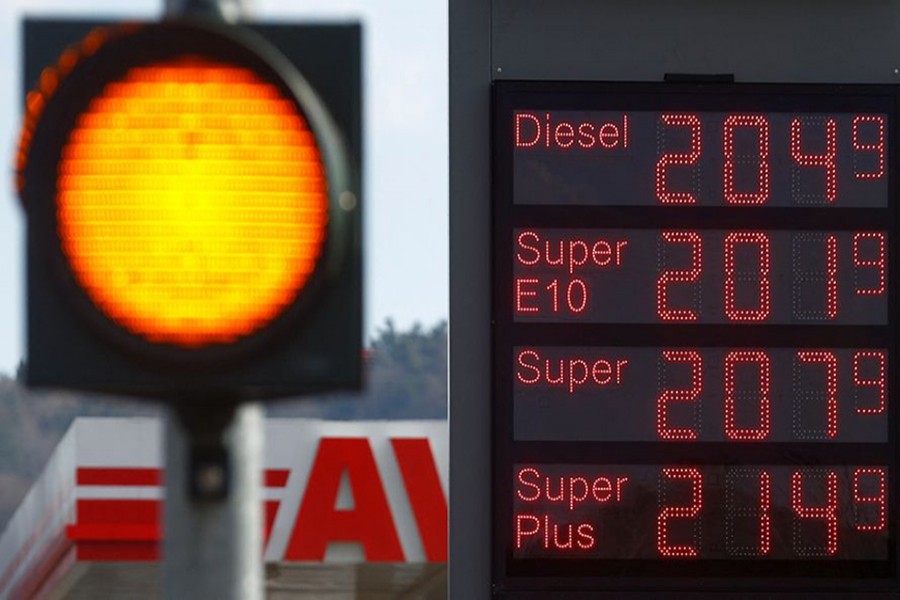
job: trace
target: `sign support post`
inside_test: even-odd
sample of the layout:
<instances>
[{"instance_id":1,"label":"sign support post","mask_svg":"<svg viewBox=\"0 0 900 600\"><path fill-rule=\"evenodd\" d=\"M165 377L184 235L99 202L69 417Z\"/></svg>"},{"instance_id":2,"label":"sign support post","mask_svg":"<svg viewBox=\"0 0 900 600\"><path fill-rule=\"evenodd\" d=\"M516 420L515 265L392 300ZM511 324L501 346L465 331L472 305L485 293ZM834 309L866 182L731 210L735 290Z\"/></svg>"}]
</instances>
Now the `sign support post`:
<instances>
[{"instance_id":1,"label":"sign support post","mask_svg":"<svg viewBox=\"0 0 900 600\"><path fill-rule=\"evenodd\" d=\"M244 402L232 405L231 411L216 403L215 410L204 410L202 404L175 405L167 412L165 434L165 491L163 573L163 595L167 598L213 598L243 600L261 600L263 594L260 492L262 432L262 412L259 403ZM231 21L244 12L243 0L166 1L166 11L171 16L200 14Z\"/></svg>"},{"instance_id":2,"label":"sign support post","mask_svg":"<svg viewBox=\"0 0 900 600\"><path fill-rule=\"evenodd\" d=\"M210 422L213 411L205 411L204 418L191 418L202 411L170 410L166 418L165 451L165 528L163 560L163 589L165 598L205 598L258 600L263 597L260 485L262 436L261 431L261 409L258 403L237 404L227 418Z\"/></svg>"}]
</instances>

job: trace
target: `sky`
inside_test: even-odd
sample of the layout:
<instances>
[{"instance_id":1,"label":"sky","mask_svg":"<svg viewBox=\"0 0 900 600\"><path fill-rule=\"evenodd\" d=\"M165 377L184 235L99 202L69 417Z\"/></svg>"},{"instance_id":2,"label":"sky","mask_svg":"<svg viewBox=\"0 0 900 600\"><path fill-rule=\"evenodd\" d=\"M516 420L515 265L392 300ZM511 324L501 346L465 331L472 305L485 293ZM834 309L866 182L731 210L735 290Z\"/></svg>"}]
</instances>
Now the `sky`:
<instances>
[{"instance_id":1,"label":"sky","mask_svg":"<svg viewBox=\"0 0 900 600\"><path fill-rule=\"evenodd\" d=\"M399 329L406 329L416 322L429 326L448 317L447 0L255 0L251 3L253 19L265 22L335 22L358 21L363 24L364 116L365 319L366 339L371 339L389 317ZM24 220L14 190L11 168L22 111L21 23L26 16L83 19L97 18L156 19L162 14L163 0L102 0L0 0L0 165L10 165L0 171L0 373L13 374L24 352Z\"/></svg>"}]
</instances>

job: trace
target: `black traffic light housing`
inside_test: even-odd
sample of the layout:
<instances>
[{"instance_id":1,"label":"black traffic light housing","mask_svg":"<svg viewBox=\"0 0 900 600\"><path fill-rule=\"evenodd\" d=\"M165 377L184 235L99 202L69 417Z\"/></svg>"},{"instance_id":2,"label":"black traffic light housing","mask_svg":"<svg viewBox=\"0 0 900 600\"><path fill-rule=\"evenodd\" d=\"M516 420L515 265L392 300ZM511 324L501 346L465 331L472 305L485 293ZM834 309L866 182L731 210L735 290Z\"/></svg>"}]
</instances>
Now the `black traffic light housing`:
<instances>
[{"instance_id":1,"label":"black traffic light housing","mask_svg":"<svg viewBox=\"0 0 900 600\"><path fill-rule=\"evenodd\" d=\"M314 287L259 334L237 342L235 346L195 351L172 347L159 347L134 339L90 312L90 304L61 273L58 245L46 242L53 229L53 190L31 185L23 199L27 215L27 328L26 383L32 386L68 388L184 402L196 398L262 399L360 387L362 335L361 222L359 202L354 210L341 212L340 232L333 231L338 219L329 224L335 237L329 249L328 273L317 273ZM330 115L347 156L346 189L361 198L360 166L362 161L360 31L359 25L249 25L237 28L221 25L203 25L192 35L194 25L172 24L174 38L203 51L224 36L223 50L251 67L279 70L279 61L290 62ZM54 64L67 47L83 39L102 22L29 20L25 21L25 88L35 85L45 66ZM53 160L52 143L36 141L29 161ZM148 39L146 54L154 57L169 51ZM123 62L143 59L132 43L130 52L121 52ZM98 90L82 89L72 100L77 103ZM88 73L83 80L88 83L97 73Z\"/></svg>"}]
</instances>

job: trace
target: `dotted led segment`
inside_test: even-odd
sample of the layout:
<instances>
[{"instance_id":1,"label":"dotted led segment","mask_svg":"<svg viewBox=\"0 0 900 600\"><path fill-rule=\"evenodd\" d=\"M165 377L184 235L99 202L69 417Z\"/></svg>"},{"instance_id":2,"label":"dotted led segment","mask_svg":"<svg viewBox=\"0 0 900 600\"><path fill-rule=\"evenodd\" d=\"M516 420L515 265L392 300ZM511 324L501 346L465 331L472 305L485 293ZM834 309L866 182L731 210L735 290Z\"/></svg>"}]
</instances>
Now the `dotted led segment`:
<instances>
[{"instance_id":1,"label":"dotted led segment","mask_svg":"<svg viewBox=\"0 0 900 600\"><path fill-rule=\"evenodd\" d=\"M861 351L855 353L853 357L853 377L855 388L855 412L862 415L871 414L884 414L886 409L886 388L887 384L886 361L886 351ZM860 406L860 388L874 388L877 393L878 402L876 406ZM863 375L862 371L871 372L871 362L864 366L861 361L865 360L868 362L874 358L877 369L877 375L873 377Z\"/></svg>"},{"instance_id":2,"label":"dotted led segment","mask_svg":"<svg viewBox=\"0 0 900 600\"><path fill-rule=\"evenodd\" d=\"M797 518L794 522L794 544L797 554L801 556L826 556L836 555L838 548L838 478L836 472L819 469L810 469L805 473L801 471L795 471L791 478L791 504L793 511ZM816 546L802 544L803 537L802 520L822 520L826 527L826 541L824 549ZM825 491L826 499L824 505L811 506L804 504L804 480L809 486L822 485L818 482L809 484L807 480L819 478L825 474Z\"/></svg>"},{"instance_id":3,"label":"dotted led segment","mask_svg":"<svg viewBox=\"0 0 900 600\"><path fill-rule=\"evenodd\" d=\"M760 115L730 115L724 120L723 129L724 186L723 192L726 203L733 205L758 205L765 204L770 196L769 137L769 124L767 119ZM742 157L736 157L734 133L736 128L757 128L758 153L757 176L757 188L755 192L741 192L736 190L735 174L737 162L753 161Z\"/></svg>"},{"instance_id":4,"label":"dotted led segment","mask_svg":"<svg viewBox=\"0 0 900 600\"><path fill-rule=\"evenodd\" d=\"M837 125L834 119L825 120L826 136L826 142L824 152L820 154L804 153L803 149L802 134L803 122L799 119L793 119L791 125L791 153L794 160L797 164L806 167L820 167L825 169L825 197L829 203L835 202L837 195L837 167L836 163L837 149ZM854 132L856 129L856 124L854 120Z\"/></svg>"},{"instance_id":5,"label":"dotted led segment","mask_svg":"<svg viewBox=\"0 0 900 600\"><path fill-rule=\"evenodd\" d=\"M661 440L698 440L699 410L695 407L694 412L695 428L673 428L669 422L669 403L679 402L684 403L696 403L702 394L703 388L703 365L701 353L693 350L661 350L661 359L673 363L688 363L691 368L691 387L687 389L666 389L662 387L664 376L661 368L659 376L661 392L657 401L656 431Z\"/></svg>"},{"instance_id":6,"label":"dotted led segment","mask_svg":"<svg viewBox=\"0 0 900 600\"><path fill-rule=\"evenodd\" d=\"M696 519L703 509L703 477L698 468L683 468L667 467L660 470L658 497L660 501L660 508L657 518L657 549L660 555L664 557L695 558L700 555L699 542L702 538L699 519ZM688 480L691 484L691 503L687 506L670 506L663 504L666 500L666 480ZM691 544L672 544L669 534L670 529L669 521L675 519L694 519L693 539Z\"/></svg>"},{"instance_id":7,"label":"dotted led segment","mask_svg":"<svg viewBox=\"0 0 900 600\"><path fill-rule=\"evenodd\" d=\"M79 284L98 308L120 326L152 342L192 348L231 343L266 326L292 303L313 273L327 236L328 206L325 172L313 134L291 100L250 70L195 57L131 68L121 80L109 83L80 116L65 145L59 165L57 217L62 249Z\"/></svg>"},{"instance_id":8,"label":"dotted led segment","mask_svg":"<svg viewBox=\"0 0 900 600\"><path fill-rule=\"evenodd\" d=\"M873 171L864 171L854 170L855 179L879 179L884 177L885 171L885 126L884 117L880 115L858 115L853 118L852 125L852 137L855 163L859 162L858 154L864 152L875 152L875 158L877 162L877 168ZM864 142L859 139L863 136L860 129L872 129L865 126L869 124L875 125L876 141L872 142Z\"/></svg>"},{"instance_id":9,"label":"dotted led segment","mask_svg":"<svg viewBox=\"0 0 900 600\"><path fill-rule=\"evenodd\" d=\"M724 357L724 407L725 411L724 420L724 427L727 438L731 440L766 440L769 436L771 428L771 362L769 357L764 351L731 351ZM738 427L736 403L738 399L736 370L738 365L743 363L755 364L758 375L759 386L758 390L759 414L759 421L756 427Z\"/></svg>"},{"instance_id":10,"label":"dotted led segment","mask_svg":"<svg viewBox=\"0 0 900 600\"><path fill-rule=\"evenodd\" d=\"M662 240L668 243L691 244L691 268L683 270L662 270L664 247L661 243L659 260L661 272L657 280L657 312L661 321L698 321L698 311L694 309L675 309L669 308L669 301L668 286L673 283L698 283L702 274L703 263L702 238L698 232L671 232L665 231L660 234ZM699 293L695 291L696 304L699 304Z\"/></svg>"},{"instance_id":11,"label":"dotted led segment","mask_svg":"<svg viewBox=\"0 0 900 600\"><path fill-rule=\"evenodd\" d=\"M856 531L882 531L886 529L887 521L885 468L857 468L853 474L853 493L855 520ZM867 482L863 481L863 477L875 477L875 491L867 494L862 491L864 487L872 488L871 479ZM865 515L874 512L876 515L875 522L866 522ZM873 503L873 507L860 506ZM869 507L868 511L864 510Z\"/></svg>"},{"instance_id":12,"label":"dotted led segment","mask_svg":"<svg viewBox=\"0 0 900 600\"><path fill-rule=\"evenodd\" d=\"M724 240L724 261L725 267L724 300L725 314L730 321L742 321L759 322L767 320L770 314L770 289L771 285L770 272L770 243L769 236L763 232L732 232L727 234ZM756 245L758 250L758 297L755 308L737 308L737 283L741 278L737 273L737 262L735 256L735 247L739 244Z\"/></svg>"},{"instance_id":13,"label":"dotted led segment","mask_svg":"<svg viewBox=\"0 0 900 600\"><path fill-rule=\"evenodd\" d=\"M655 187L658 200L663 204L696 204L696 196L689 192L668 190L667 172L668 166L695 166L701 155L701 122L697 115L667 114L661 114L660 119L661 123L673 127L690 127L690 151L682 153L667 153L662 155L656 164L655 177ZM663 140L659 140L660 145Z\"/></svg>"},{"instance_id":14,"label":"dotted led segment","mask_svg":"<svg viewBox=\"0 0 900 600\"><path fill-rule=\"evenodd\" d=\"M794 367L799 370L795 377L795 397L802 399L803 394L808 393L800 384L799 367L804 363L818 363L824 365L825 389L825 411L826 415L824 431L820 432L802 427L800 411L796 407L794 412L795 432L798 438L807 440L818 439L835 439L838 435L838 359L834 352L821 350L817 351L806 350L796 352L797 362Z\"/></svg>"}]
</instances>

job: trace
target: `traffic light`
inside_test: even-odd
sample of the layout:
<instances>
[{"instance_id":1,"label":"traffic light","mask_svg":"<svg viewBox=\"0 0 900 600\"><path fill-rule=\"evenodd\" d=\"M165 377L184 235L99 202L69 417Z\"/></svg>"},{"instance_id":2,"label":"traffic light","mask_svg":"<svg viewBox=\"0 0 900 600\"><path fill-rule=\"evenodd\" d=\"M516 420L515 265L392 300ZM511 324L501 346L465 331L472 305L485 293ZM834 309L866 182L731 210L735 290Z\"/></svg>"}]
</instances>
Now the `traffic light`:
<instances>
[{"instance_id":1,"label":"traffic light","mask_svg":"<svg viewBox=\"0 0 900 600\"><path fill-rule=\"evenodd\" d=\"M40 71L37 88L27 95L25 120L17 158L17 185L27 217L27 382L31 384L183 400L198 397L262 398L359 387L361 377L360 102L359 28L355 26L276 26L249 28L174 20L160 23L99 26L62 52L57 64ZM26 56L46 52L46 40L62 41L88 24L32 21L26 23Z\"/></svg>"}]
</instances>

